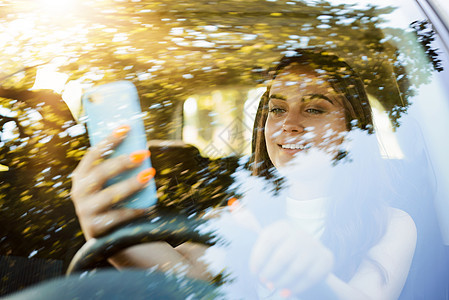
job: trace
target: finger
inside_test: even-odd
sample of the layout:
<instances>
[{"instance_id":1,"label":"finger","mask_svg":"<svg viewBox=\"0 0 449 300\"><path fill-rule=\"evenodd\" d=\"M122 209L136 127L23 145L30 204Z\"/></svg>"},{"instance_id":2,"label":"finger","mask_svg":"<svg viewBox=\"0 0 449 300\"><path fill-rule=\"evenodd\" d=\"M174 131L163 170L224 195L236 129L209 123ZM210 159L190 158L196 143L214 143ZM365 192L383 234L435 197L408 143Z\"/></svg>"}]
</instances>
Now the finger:
<instances>
[{"instance_id":1,"label":"finger","mask_svg":"<svg viewBox=\"0 0 449 300\"><path fill-rule=\"evenodd\" d=\"M296 257L291 260L287 268L285 268L283 273L275 280L273 280L273 284L278 288L287 288L289 289L297 285L302 282L303 278L307 272L309 267L313 264L313 253L304 251L304 253L299 252Z\"/></svg>"},{"instance_id":2,"label":"finger","mask_svg":"<svg viewBox=\"0 0 449 300\"><path fill-rule=\"evenodd\" d=\"M88 237L98 237L103 235L109 232L113 229L132 220L143 216L148 213L148 209L130 209L122 208L120 209L110 210L105 213L96 216L91 219L89 223L84 226L83 230Z\"/></svg>"},{"instance_id":3,"label":"finger","mask_svg":"<svg viewBox=\"0 0 449 300\"><path fill-rule=\"evenodd\" d=\"M139 166L142 161L140 161L137 163L130 158L134 154L128 155L124 154L117 157L111 158L106 160L92 169L88 177L98 188L102 188L105 183L109 180L115 177L120 174Z\"/></svg>"},{"instance_id":4,"label":"finger","mask_svg":"<svg viewBox=\"0 0 449 300\"><path fill-rule=\"evenodd\" d=\"M303 274L302 280L297 281L289 286L293 294L297 295L303 292L322 281L325 280L330 273L332 269L333 265L333 256L330 251L326 251L321 254L319 259L315 260L313 264L306 268L307 272Z\"/></svg>"},{"instance_id":5,"label":"finger","mask_svg":"<svg viewBox=\"0 0 449 300\"><path fill-rule=\"evenodd\" d=\"M117 145L121 143L126 136L130 129L130 125L122 125L114 130L111 135L106 138L94 146L89 149L75 170L75 172L82 174L88 173L90 169L95 166L96 162L100 159L108 155L110 151L114 149Z\"/></svg>"},{"instance_id":6,"label":"finger","mask_svg":"<svg viewBox=\"0 0 449 300\"><path fill-rule=\"evenodd\" d=\"M140 150L134 152L129 155L122 155L118 157L108 159L103 162L90 171L88 175L73 181L73 194L77 197L84 198L83 195L87 195L101 190L107 181L126 171L130 170L138 166L146 159L150 156L150 152L147 150Z\"/></svg>"},{"instance_id":7,"label":"finger","mask_svg":"<svg viewBox=\"0 0 449 300\"><path fill-rule=\"evenodd\" d=\"M285 224L280 222L275 224L264 229L260 235L253 248L250 258L250 269L254 274L258 274L276 246L284 239L288 237L288 228L285 228Z\"/></svg>"},{"instance_id":8,"label":"finger","mask_svg":"<svg viewBox=\"0 0 449 300\"><path fill-rule=\"evenodd\" d=\"M265 279L270 282L275 283L277 278L279 278L291 264L298 254L299 250L298 248L298 244L294 239L290 238L280 242L269 258L265 263L260 272L260 277Z\"/></svg>"},{"instance_id":9,"label":"finger","mask_svg":"<svg viewBox=\"0 0 449 300\"><path fill-rule=\"evenodd\" d=\"M148 181L154 177L155 172L153 168L149 168L142 171L135 177L130 178L110 186L103 190L97 195L98 199L94 205L92 202L94 213L104 211L110 208L114 205L126 199L130 196L147 186Z\"/></svg>"}]
</instances>

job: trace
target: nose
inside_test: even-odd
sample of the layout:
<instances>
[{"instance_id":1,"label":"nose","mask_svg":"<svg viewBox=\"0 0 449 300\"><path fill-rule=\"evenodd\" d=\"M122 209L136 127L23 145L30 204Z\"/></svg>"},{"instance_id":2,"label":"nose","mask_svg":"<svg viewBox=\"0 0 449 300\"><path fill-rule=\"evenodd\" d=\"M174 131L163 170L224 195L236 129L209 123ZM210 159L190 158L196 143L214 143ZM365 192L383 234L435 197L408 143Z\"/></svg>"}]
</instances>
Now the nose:
<instances>
[{"instance_id":1,"label":"nose","mask_svg":"<svg viewBox=\"0 0 449 300\"><path fill-rule=\"evenodd\" d=\"M294 114L290 112L285 119L283 124L282 127L284 131L294 133L300 133L304 132L304 127L302 123L301 118L299 114Z\"/></svg>"}]
</instances>

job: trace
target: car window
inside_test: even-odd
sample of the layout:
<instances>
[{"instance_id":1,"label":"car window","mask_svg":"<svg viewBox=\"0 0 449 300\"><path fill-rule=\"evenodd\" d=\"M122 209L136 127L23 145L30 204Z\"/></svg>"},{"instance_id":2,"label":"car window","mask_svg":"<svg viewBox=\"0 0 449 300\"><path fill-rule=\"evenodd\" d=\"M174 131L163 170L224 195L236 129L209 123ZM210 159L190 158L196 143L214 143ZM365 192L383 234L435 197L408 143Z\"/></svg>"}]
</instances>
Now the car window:
<instances>
[{"instance_id":1,"label":"car window","mask_svg":"<svg viewBox=\"0 0 449 300\"><path fill-rule=\"evenodd\" d=\"M284 214L284 204L288 174L255 172L254 150L256 146L257 125L255 121L260 102L271 93L274 78L282 75L281 63L284 58L295 57L298 49L316 50L345 62L362 81L372 113L372 123L365 126L360 119L348 126L355 129L346 139L350 145L340 153L342 165L361 160L359 176L350 177L363 195L375 192L388 205L405 211L412 217L418 229L418 243L403 297L429 292L431 288L423 278L428 275L443 281L444 244L449 242L449 225L446 219L449 169L445 155L447 140L444 136L448 118L448 53L431 24L415 2L270 0L262 1L139 1L38 1L0 1L0 116L1 120L0 187L0 267L3 279L0 294L4 295L50 278L63 276L76 252L85 242L70 195L73 171L90 146L80 99L83 92L93 86L126 79L137 86L152 162L155 169L161 217L167 212L199 218L219 210L227 210L223 217L213 218L204 225L204 230L213 232L219 241L231 244L228 255L241 260L228 261L212 250L206 259L213 269L225 270L216 280L231 297L260 295L260 291L245 288L251 275L239 266L248 264L249 250L257 237L259 225L264 228ZM315 156L303 161L302 180L316 173L320 177L322 156ZM232 204L236 199L247 206L254 216L232 217ZM362 156L374 147L380 163ZM327 68L313 67L316 75L330 73ZM348 92L336 84L329 87L343 94ZM333 184L341 186L346 184L342 176ZM169 239L174 247L182 243L176 239ZM329 124L326 144L333 134ZM304 175L307 166L316 171ZM349 167L345 172L353 174L357 169ZM424 265L436 267L434 273Z\"/></svg>"}]
</instances>

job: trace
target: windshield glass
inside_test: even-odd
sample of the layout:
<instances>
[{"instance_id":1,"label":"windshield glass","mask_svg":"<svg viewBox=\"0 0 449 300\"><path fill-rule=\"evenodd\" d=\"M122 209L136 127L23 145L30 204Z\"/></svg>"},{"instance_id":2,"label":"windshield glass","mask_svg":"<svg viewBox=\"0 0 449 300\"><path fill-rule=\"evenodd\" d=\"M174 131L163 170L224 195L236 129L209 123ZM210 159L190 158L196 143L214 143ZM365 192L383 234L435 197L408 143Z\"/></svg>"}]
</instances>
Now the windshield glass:
<instances>
[{"instance_id":1,"label":"windshield glass","mask_svg":"<svg viewBox=\"0 0 449 300\"><path fill-rule=\"evenodd\" d=\"M142 119L154 169L158 203L148 219L170 221L175 214L200 223L178 225L207 236L201 259L208 282L227 298L277 297L282 288L272 288L263 277L278 276L282 266L294 265L295 253L282 261L283 252L269 246L265 252L258 249L267 244L296 248L299 244L287 244L287 232L300 232L306 237L291 240L307 241L329 251L333 258L332 274L344 282L350 282L361 266L372 260L379 281L388 278L390 268L379 256L368 254L387 234L396 214L405 214L418 232L415 243L411 236L402 274L390 292L396 298L407 293L426 292L425 275L443 279L440 254L449 240L447 209L449 167L444 159L448 141L442 137L448 121L447 55L431 25L414 2L269 0L265 1L120 1L40 1L0 1L0 111L1 129L0 178L0 211L1 215L0 258L4 279L0 292L4 295L44 280L64 274L77 250L90 238L105 235L120 226L115 223L102 232L88 229L78 198L87 198L89 188L80 178L91 178L88 171L72 174L91 145L86 126L90 122L80 98L92 87L123 80L131 82L136 88L142 112L129 117ZM191 238L164 233L163 241L187 258L192 252L185 249ZM125 194L117 191L110 203L120 202ZM111 175L106 175L99 191L110 184ZM304 290L289 287L287 291L300 295ZM425 263L434 267L437 271L422 270ZM105 256L97 265L110 266ZM23 269L33 270L25 279Z\"/></svg>"}]
</instances>

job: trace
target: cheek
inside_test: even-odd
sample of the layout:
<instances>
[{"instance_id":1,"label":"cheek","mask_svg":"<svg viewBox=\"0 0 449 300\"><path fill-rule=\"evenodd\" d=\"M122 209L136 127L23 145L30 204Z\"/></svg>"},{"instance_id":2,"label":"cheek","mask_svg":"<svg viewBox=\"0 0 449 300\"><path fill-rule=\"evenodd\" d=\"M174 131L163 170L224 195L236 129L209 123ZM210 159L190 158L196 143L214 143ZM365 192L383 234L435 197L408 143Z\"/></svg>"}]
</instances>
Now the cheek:
<instances>
[{"instance_id":1,"label":"cheek","mask_svg":"<svg viewBox=\"0 0 449 300\"><path fill-rule=\"evenodd\" d=\"M276 135L277 137L280 133L278 124L272 120L267 119L265 126L264 134L265 136L266 150L267 148L268 155L273 164L276 166L276 155L277 145L275 141Z\"/></svg>"},{"instance_id":2,"label":"cheek","mask_svg":"<svg viewBox=\"0 0 449 300\"><path fill-rule=\"evenodd\" d=\"M328 142L342 141L342 133L348 132L347 131L345 117L336 116L327 120L323 120L318 124L314 128L315 135L317 139L322 141L325 140L330 141Z\"/></svg>"},{"instance_id":3,"label":"cheek","mask_svg":"<svg viewBox=\"0 0 449 300\"><path fill-rule=\"evenodd\" d=\"M335 121L332 125L333 129L340 134L340 133L347 132L346 118L345 118L344 114L339 114L339 115Z\"/></svg>"},{"instance_id":4,"label":"cheek","mask_svg":"<svg viewBox=\"0 0 449 300\"><path fill-rule=\"evenodd\" d=\"M280 134L282 126L282 122L272 120L271 118L267 118L267 120L265 124L265 131L264 129L265 134L265 138L267 142L268 143L278 136Z\"/></svg>"}]
</instances>

